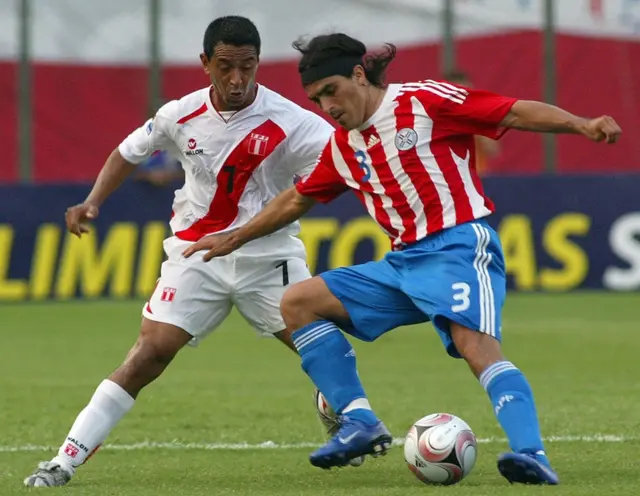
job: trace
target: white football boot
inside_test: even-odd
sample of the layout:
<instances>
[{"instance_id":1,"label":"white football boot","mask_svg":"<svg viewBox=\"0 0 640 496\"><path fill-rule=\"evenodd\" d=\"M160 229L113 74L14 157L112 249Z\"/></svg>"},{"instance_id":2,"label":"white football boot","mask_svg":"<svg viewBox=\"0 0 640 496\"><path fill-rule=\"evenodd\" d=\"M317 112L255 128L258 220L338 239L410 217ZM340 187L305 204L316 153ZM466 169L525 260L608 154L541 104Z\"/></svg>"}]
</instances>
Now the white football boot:
<instances>
[{"instance_id":1,"label":"white football boot","mask_svg":"<svg viewBox=\"0 0 640 496\"><path fill-rule=\"evenodd\" d=\"M33 474L24 480L24 485L28 487L49 487L66 485L71 479L74 474L73 468L64 466L55 461L40 462L37 468Z\"/></svg>"},{"instance_id":2,"label":"white football boot","mask_svg":"<svg viewBox=\"0 0 640 496\"><path fill-rule=\"evenodd\" d=\"M319 390L315 389L313 397L317 414L324 428L327 438L333 437L341 427L339 417L328 403L325 398ZM348 462L350 466L358 467L362 465L366 459L364 455L352 459Z\"/></svg>"}]
</instances>

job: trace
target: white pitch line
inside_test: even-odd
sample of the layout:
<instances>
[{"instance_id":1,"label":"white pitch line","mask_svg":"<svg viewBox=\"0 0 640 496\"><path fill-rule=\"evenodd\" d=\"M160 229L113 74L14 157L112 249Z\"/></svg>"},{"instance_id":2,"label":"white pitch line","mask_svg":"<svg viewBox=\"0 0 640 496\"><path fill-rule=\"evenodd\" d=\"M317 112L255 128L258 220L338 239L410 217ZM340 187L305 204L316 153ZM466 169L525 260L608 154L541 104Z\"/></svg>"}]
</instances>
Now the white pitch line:
<instances>
[{"instance_id":1,"label":"white pitch line","mask_svg":"<svg viewBox=\"0 0 640 496\"><path fill-rule=\"evenodd\" d=\"M186 443L177 441L167 442L158 442L146 441L132 444L110 444L103 446L101 450L127 451L136 450L246 450L279 449L285 450L321 447L320 443L307 442L293 443L277 443L272 440L254 444L248 443ZM588 436L552 436L544 439L545 442L552 443L582 442L587 443L619 443L640 441L640 437L629 436L596 434ZM19 446L0 446L0 452L23 452L56 451L59 447L26 444ZM476 439L479 444L506 443L506 439L493 437ZM400 446L404 444L404 438L394 438L393 445Z\"/></svg>"}]
</instances>

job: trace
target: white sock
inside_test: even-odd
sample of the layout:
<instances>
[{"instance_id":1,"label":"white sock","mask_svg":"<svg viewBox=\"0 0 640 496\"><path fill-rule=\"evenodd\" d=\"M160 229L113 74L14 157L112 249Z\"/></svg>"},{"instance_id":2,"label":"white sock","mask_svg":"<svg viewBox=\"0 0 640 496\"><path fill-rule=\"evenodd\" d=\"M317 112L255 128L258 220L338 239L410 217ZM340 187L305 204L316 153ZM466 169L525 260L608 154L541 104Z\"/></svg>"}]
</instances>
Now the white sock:
<instances>
[{"instance_id":1,"label":"white sock","mask_svg":"<svg viewBox=\"0 0 640 496\"><path fill-rule=\"evenodd\" d=\"M135 400L123 389L117 384L106 378L97 388L89 403L78 415L63 445L59 449L58 454L53 460L74 472L74 468L84 463L89 456L102 444L111 431L126 413L133 407Z\"/></svg>"},{"instance_id":2,"label":"white sock","mask_svg":"<svg viewBox=\"0 0 640 496\"><path fill-rule=\"evenodd\" d=\"M352 401L343 409L342 413L347 413L350 411L357 409L361 409L372 410L369 402L367 398L359 398Z\"/></svg>"}]
</instances>

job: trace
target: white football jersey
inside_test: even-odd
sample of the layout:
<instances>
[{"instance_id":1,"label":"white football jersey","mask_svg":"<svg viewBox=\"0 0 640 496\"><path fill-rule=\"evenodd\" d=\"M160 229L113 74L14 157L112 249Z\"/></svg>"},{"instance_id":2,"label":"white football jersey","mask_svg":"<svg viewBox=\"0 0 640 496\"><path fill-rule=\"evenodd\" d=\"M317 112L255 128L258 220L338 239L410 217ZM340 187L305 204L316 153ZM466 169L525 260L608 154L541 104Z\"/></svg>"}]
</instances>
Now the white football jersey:
<instances>
[{"instance_id":1,"label":"white football jersey","mask_svg":"<svg viewBox=\"0 0 640 496\"><path fill-rule=\"evenodd\" d=\"M164 105L155 116L127 137L119 146L120 153L128 161L135 164L142 162L157 150L167 150L181 162L185 172L185 184L175 195L171 228L176 237L185 241L195 241L208 234L236 229L244 224L261 211L264 206L279 193L292 186L296 178L308 175L315 165L318 157L335 129L326 121L265 87L259 84L255 101L249 106L225 119L213 106L210 99L210 88L205 88ZM282 230L293 236L299 232L298 222Z\"/></svg>"}]
</instances>

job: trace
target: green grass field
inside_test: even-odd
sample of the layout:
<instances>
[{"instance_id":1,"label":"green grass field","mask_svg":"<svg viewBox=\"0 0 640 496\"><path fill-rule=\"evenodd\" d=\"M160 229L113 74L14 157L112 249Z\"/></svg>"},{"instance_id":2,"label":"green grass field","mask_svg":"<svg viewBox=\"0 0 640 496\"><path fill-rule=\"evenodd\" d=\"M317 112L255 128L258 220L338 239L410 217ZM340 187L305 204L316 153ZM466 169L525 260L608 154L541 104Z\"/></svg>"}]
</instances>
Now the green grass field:
<instances>
[{"instance_id":1,"label":"green grass field","mask_svg":"<svg viewBox=\"0 0 640 496\"><path fill-rule=\"evenodd\" d=\"M440 410L465 418L482 442L473 474L457 486L442 488L423 486L405 467L401 447L394 447L386 458L369 459L363 467L324 472L311 466L306 458L311 449L298 444L322 442L322 434L311 404L312 388L295 355L274 340L258 338L236 314L196 349L185 349L162 377L142 394L132 412L123 420L102 448L65 488L50 490L56 494L92 495L392 495L447 494L483 496L535 494L580 495L640 495L640 433L640 368L636 359L640 343L637 294L584 294L566 295L511 295L505 309L504 346L508 357L526 373L535 390L544 436L557 438L546 446L563 484L557 488L511 486L496 473L495 457L507 447L485 394L461 362L448 358L430 325L400 329L371 344L356 343L360 372L372 403L395 436L402 437L415 419ZM137 335L141 303L96 302L0 306L0 413L0 496L47 491L22 488L22 480L40 460L49 459L99 382L118 365ZM267 440L279 444L276 448L256 447ZM232 450L227 445L247 443Z\"/></svg>"}]
</instances>

